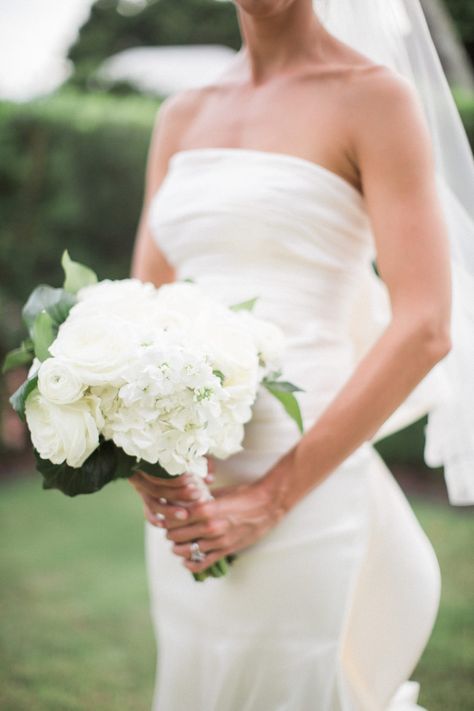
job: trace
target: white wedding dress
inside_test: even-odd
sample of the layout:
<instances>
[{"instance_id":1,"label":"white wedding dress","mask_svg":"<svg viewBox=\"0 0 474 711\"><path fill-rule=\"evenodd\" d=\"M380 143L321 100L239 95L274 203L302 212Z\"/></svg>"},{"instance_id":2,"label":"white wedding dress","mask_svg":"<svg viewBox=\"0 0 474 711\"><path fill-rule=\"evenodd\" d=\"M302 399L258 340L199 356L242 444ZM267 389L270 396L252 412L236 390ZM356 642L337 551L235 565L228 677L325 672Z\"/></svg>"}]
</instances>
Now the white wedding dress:
<instances>
[{"instance_id":1,"label":"white wedding dress","mask_svg":"<svg viewBox=\"0 0 474 711\"><path fill-rule=\"evenodd\" d=\"M227 577L197 583L174 554L163 530L146 523L146 549L152 613L159 650L153 711L412 711L418 708L419 683L409 680L431 634L440 601L440 572L435 553L401 490L370 441L363 444L291 510L262 540L240 552ZM254 314L273 320L284 329L289 345L282 365L285 378L305 388L298 396L307 431L353 371L370 318L361 306L361 285L365 284L375 250L362 194L340 176L308 160L291 155L244 148L197 148L179 151L172 156L168 173L150 205L149 221L157 245L177 271L177 279L190 278L228 305L258 296ZM217 464L215 485L250 481L263 475L302 436L279 402L263 389L256 401L253 420L247 424L243 451ZM422 415L427 402L412 396L391 419L393 430Z\"/></svg>"}]
</instances>

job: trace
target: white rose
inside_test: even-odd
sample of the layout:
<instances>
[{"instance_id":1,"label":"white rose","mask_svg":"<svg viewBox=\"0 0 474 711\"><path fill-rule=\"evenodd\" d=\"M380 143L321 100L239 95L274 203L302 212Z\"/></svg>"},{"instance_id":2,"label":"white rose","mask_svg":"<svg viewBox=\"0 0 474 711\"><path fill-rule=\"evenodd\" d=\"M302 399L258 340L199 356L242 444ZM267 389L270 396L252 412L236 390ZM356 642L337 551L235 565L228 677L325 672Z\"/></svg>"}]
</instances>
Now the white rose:
<instances>
[{"instance_id":1,"label":"white rose","mask_svg":"<svg viewBox=\"0 0 474 711\"><path fill-rule=\"evenodd\" d=\"M252 335L232 311L217 311L212 312L204 311L194 320L190 335L205 344L205 349L213 363L213 367L221 371L224 375L224 388L232 386L240 386L255 397L259 382L258 373L258 354Z\"/></svg>"},{"instance_id":2,"label":"white rose","mask_svg":"<svg viewBox=\"0 0 474 711\"><path fill-rule=\"evenodd\" d=\"M130 279L113 280L105 279L95 284L89 285L82 288L77 292L77 298L79 302L84 302L91 299L96 305L103 304L113 307L119 302L126 302L131 300L144 299L148 299L156 294L156 287L150 282L143 282L136 278L128 278Z\"/></svg>"},{"instance_id":3,"label":"white rose","mask_svg":"<svg viewBox=\"0 0 474 711\"><path fill-rule=\"evenodd\" d=\"M255 317L252 313L244 310L237 312L243 324L248 329L254 340L262 367L266 371L278 368L282 355L287 343L283 331L273 323L266 320Z\"/></svg>"},{"instance_id":4,"label":"white rose","mask_svg":"<svg viewBox=\"0 0 474 711\"><path fill-rule=\"evenodd\" d=\"M85 386L77 375L72 367L57 358L47 358L40 366L38 372L38 389L43 396L51 402L58 404L66 404L74 402L81 398L85 390Z\"/></svg>"},{"instance_id":5,"label":"white rose","mask_svg":"<svg viewBox=\"0 0 474 711\"><path fill-rule=\"evenodd\" d=\"M99 431L103 424L103 420L99 407L99 399L93 396L87 396L74 403L65 405L57 405L48 401L38 390L34 390L27 398L25 406L25 414L34 447L42 458L50 460L53 464L61 464L65 461L70 467L80 467L93 451L97 448L99 441Z\"/></svg>"},{"instance_id":6,"label":"white rose","mask_svg":"<svg viewBox=\"0 0 474 711\"><path fill-rule=\"evenodd\" d=\"M167 311L178 312L185 315L188 320L192 320L204 310L209 311L215 308L215 302L207 296L199 286L188 282L174 282L170 284L164 284L157 290L155 302L155 306L157 310L161 309L165 312Z\"/></svg>"},{"instance_id":7,"label":"white rose","mask_svg":"<svg viewBox=\"0 0 474 711\"><path fill-rule=\"evenodd\" d=\"M87 319L75 318L66 320L60 327L56 338L49 348L51 355L70 365L81 380L85 385L119 384L123 381L122 373L132 359L139 335L134 326L111 316L107 316L100 314L95 315L91 314Z\"/></svg>"},{"instance_id":8,"label":"white rose","mask_svg":"<svg viewBox=\"0 0 474 711\"><path fill-rule=\"evenodd\" d=\"M122 280L103 280L95 284L84 287L77 292L78 301L69 312L69 319L94 317L99 314L108 315L136 324L147 324L149 317L150 309L157 290L151 282L142 282L138 279L124 279Z\"/></svg>"}]
</instances>

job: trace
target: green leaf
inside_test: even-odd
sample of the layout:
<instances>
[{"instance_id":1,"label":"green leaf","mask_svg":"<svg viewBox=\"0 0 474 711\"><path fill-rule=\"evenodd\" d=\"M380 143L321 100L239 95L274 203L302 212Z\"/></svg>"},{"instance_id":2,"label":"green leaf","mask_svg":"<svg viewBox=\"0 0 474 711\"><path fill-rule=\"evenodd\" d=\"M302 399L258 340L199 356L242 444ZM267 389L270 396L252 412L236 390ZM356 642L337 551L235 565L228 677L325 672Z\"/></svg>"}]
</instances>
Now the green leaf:
<instances>
[{"instance_id":1,"label":"green leaf","mask_svg":"<svg viewBox=\"0 0 474 711\"><path fill-rule=\"evenodd\" d=\"M293 393L293 392L301 389L289 383L283 382L262 380L262 383L267 390L281 402L285 410L288 414L296 423L300 432L304 432L303 422L299 405ZM291 389L288 388L289 385Z\"/></svg>"},{"instance_id":2,"label":"green leaf","mask_svg":"<svg viewBox=\"0 0 474 711\"><path fill-rule=\"evenodd\" d=\"M7 353L2 366L2 373L5 373L19 366L24 365L31 364L34 357L34 352L33 343L30 338L21 342L21 346Z\"/></svg>"},{"instance_id":3,"label":"green leaf","mask_svg":"<svg viewBox=\"0 0 474 711\"><path fill-rule=\"evenodd\" d=\"M75 468L71 467L65 463L61 464L54 464L48 460L41 458L38 452L34 450L37 469L42 475L44 479L43 484L43 489L57 489L66 495L71 497L81 494L89 494L98 491L113 480L129 476L133 473L133 468L136 458L128 456L110 440L101 439L99 445L86 460L81 467Z\"/></svg>"},{"instance_id":4,"label":"green leaf","mask_svg":"<svg viewBox=\"0 0 474 711\"><path fill-rule=\"evenodd\" d=\"M265 377L262 382L265 386L269 385L274 388L283 392L304 392L304 390L290 382L286 381L283 381L272 379Z\"/></svg>"},{"instance_id":5,"label":"green leaf","mask_svg":"<svg viewBox=\"0 0 474 711\"><path fill-rule=\"evenodd\" d=\"M31 293L22 311L23 320L31 335L34 322L39 313L45 310L51 317L58 326L66 319L69 312L72 307L76 302L76 298L71 294L62 289L50 287L49 285L41 284Z\"/></svg>"},{"instance_id":6,"label":"green leaf","mask_svg":"<svg viewBox=\"0 0 474 711\"><path fill-rule=\"evenodd\" d=\"M253 297L255 298L249 300L232 305L229 308L235 311L243 310L247 310L251 311L254 307L256 302L259 297Z\"/></svg>"},{"instance_id":7,"label":"green leaf","mask_svg":"<svg viewBox=\"0 0 474 711\"><path fill-rule=\"evenodd\" d=\"M68 251L64 250L61 260L61 264L65 273L65 278L63 286L64 290L75 295L80 288L96 283L97 283L98 279L94 271L88 267L78 262L76 262L70 259Z\"/></svg>"},{"instance_id":8,"label":"green leaf","mask_svg":"<svg viewBox=\"0 0 474 711\"><path fill-rule=\"evenodd\" d=\"M25 421L25 405L28 395L37 387L38 376L35 375L24 381L22 385L10 396L9 401L13 408L18 414L22 421Z\"/></svg>"},{"instance_id":9,"label":"green leaf","mask_svg":"<svg viewBox=\"0 0 474 711\"><path fill-rule=\"evenodd\" d=\"M182 281L186 283L195 283L195 280L189 277L185 278Z\"/></svg>"},{"instance_id":10,"label":"green leaf","mask_svg":"<svg viewBox=\"0 0 474 711\"><path fill-rule=\"evenodd\" d=\"M37 358L41 361L43 361L50 357L49 347L56 337L57 333L57 325L46 310L42 310L37 316L33 324L32 333L32 338L34 346L34 351Z\"/></svg>"},{"instance_id":11,"label":"green leaf","mask_svg":"<svg viewBox=\"0 0 474 711\"><path fill-rule=\"evenodd\" d=\"M115 479L123 478L127 478L134 474L137 460L136 457L127 454L120 448L114 445L115 449L116 460Z\"/></svg>"}]
</instances>

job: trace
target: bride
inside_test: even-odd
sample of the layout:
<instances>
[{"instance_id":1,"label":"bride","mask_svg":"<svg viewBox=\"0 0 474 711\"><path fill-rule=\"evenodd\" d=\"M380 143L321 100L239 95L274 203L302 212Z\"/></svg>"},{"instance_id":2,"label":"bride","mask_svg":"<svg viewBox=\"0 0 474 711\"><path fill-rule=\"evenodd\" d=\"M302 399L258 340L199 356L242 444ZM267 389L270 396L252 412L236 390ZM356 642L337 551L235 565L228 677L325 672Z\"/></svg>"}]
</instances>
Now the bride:
<instances>
[{"instance_id":1,"label":"bride","mask_svg":"<svg viewBox=\"0 0 474 711\"><path fill-rule=\"evenodd\" d=\"M152 613L158 648L154 711L389 711L417 709L418 683L409 679L429 639L439 606L440 574L435 553L405 497L371 443L384 424L403 409L425 378L450 351L451 278L447 231L437 193L431 140L415 90L401 75L350 47L327 30L310 0L234 0L243 42L229 69L213 84L175 94L160 106L150 146L144 205L133 254L132 276L159 284L189 277L227 304L259 296L254 313L283 327L289 343L283 366L285 377L305 388L299 396L306 431L302 436L271 395L259 393L241 451L224 461L210 462L213 499L204 503L185 475L164 483L138 472L131 481L144 501L147 561ZM390 298L391 320L363 354L356 346L368 320L357 308L374 259ZM196 583L191 575L232 552L238 554L227 577ZM191 560L193 541L202 555L202 561Z\"/></svg>"}]
</instances>

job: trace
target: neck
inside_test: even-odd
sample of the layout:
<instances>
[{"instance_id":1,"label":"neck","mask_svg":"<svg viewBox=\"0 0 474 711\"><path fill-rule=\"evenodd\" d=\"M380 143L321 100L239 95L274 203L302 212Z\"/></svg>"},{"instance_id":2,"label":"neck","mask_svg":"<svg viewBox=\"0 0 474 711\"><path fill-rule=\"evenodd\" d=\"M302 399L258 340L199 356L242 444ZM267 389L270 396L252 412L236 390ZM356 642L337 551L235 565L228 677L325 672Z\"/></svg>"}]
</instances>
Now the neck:
<instances>
[{"instance_id":1,"label":"neck","mask_svg":"<svg viewBox=\"0 0 474 711\"><path fill-rule=\"evenodd\" d=\"M261 83L275 75L283 73L310 58L322 57L323 45L328 34L314 12L312 0L296 0L285 7L272 13L270 9L262 9L258 12L250 12L237 5L238 20L243 41L239 54L248 66L253 83Z\"/></svg>"}]
</instances>

